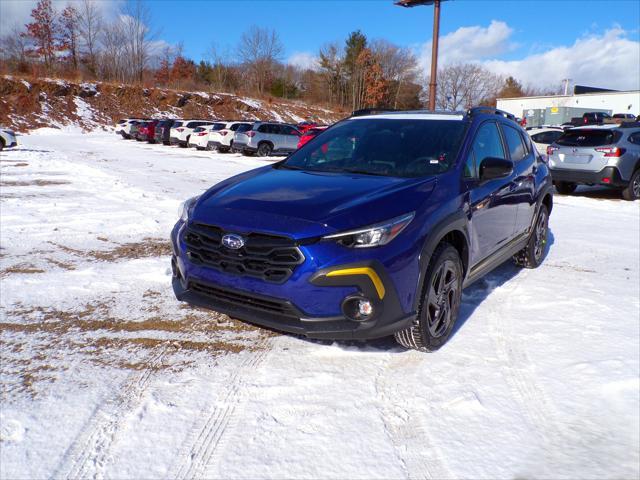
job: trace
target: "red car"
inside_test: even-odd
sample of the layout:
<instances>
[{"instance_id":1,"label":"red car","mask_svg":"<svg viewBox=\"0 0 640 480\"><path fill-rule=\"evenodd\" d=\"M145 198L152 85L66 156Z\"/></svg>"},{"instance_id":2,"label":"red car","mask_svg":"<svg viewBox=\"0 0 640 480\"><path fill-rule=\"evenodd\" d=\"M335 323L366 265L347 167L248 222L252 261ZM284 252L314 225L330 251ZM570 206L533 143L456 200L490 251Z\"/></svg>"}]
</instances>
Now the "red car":
<instances>
[{"instance_id":1,"label":"red car","mask_svg":"<svg viewBox=\"0 0 640 480\"><path fill-rule=\"evenodd\" d=\"M147 141L150 143L155 143L155 126L158 124L159 120L152 120L141 124L136 135L136 140L143 141Z\"/></svg>"},{"instance_id":2,"label":"red car","mask_svg":"<svg viewBox=\"0 0 640 480\"><path fill-rule=\"evenodd\" d=\"M321 127L316 126L316 127L311 128L302 134L300 138L298 143L297 148L301 147L328 127L324 126L319 126Z\"/></svg>"},{"instance_id":3,"label":"red car","mask_svg":"<svg viewBox=\"0 0 640 480\"><path fill-rule=\"evenodd\" d=\"M304 121L306 122L301 122L297 124L297 129L303 134L307 132L309 130L318 126L318 124L314 122L310 122Z\"/></svg>"}]
</instances>

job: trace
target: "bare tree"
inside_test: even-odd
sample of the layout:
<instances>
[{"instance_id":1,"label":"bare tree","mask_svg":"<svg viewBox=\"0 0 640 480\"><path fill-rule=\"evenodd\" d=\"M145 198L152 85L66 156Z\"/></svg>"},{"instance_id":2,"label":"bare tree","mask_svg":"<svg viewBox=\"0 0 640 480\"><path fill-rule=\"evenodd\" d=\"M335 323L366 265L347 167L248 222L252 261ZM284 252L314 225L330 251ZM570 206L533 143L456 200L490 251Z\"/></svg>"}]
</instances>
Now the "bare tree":
<instances>
[{"instance_id":1,"label":"bare tree","mask_svg":"<svg viewBox=\"0 0 640 480\"><path fill-rule=\"evenodd\" d=\"M29 46L30 39L25 35L23 35L24 31L15 24L8 33L0 38L0 58L9 62L16 66L26 62Z\"/></svg>"},{"instance_id":2,"label":"bare tree","mask_svg":"<svg viewBox=\"0 0 640 480\"><path fill-rule=\"evenodd\" d=\"M125 50L128 61L129 73L131 80L136 80L142 83L144 70L149 61L150 53L150 44L152 35L150 30L151 18L151 12L146 3L142 0L132 0L126 4L123 14L119 20L122 24L126 37L125 46Z\"/></svg>"},{"instance_id":3,"label":"bare tree","mask_svg":"<svg viewBox=\"0 0 640 480\"><path fill-rule=\"evenodd\" d=\"M416 59L412 52L407 48L401 48L385 40L374 40L371 45L371 49L382 67L383 75L390 83L390 93L393 104L393 108L397 109L401 93L406 86L417 81L417 74L418 68Z\"/></svg>"},{"instance_id":4,"label":"bare tree","mask_svg":"<svg viewBox=\"0 0 640 480\"><path fill-rule=\"evenodd\" d=\"M284 49L282 44L275 30L271 30L255 26L249 27L249 30L242 35L238 49L239 56L246 66L252 77L253 82L259 94L264 93L275 63L280 59Z\"/></svg>"},{"instance_id":5,"label":"bare tree","mask_svg":"<svg viewBox=\"0 0 640 480\"><path fill-rule=\"evenodd\" d=\"M213 72L213 83L212 87L218 90L224 90L227 86L230 73L229 67L230 61L230 53L229 48L223 48L217 45L216 42L212 42L206 54L211 63Z\"/></svg>"},{"instance_id":6,"label":"bare tree","mask_svg":"<svg viewBox=\"0 0 640 480\"><path fill-rule=\"evenodd\" d=\"M101 40L102 49L99 56L99 64L98 73L103 79L116 80L122 82L127 81L128 77L127 66L128 62L126 58L125 44L127 37L121 21L116 21L111 24L105 26L102 31Z\"/></svg>"},{"instance_id":7,"label":"bare tree","mask_svg":"<svg viewBox=\"0 0 640 480\"><path fill-rule=\"evenodd\" d=\"M446 110L458 110L480 104L491 98L495 98L497 92L503 84L502 78L475 64L460 64L445 67L438 72L438 83L436 104L439 109Z\"/></svg>"},{"instance_id":8,"label":"bare tree","mask_svg":"<svg viewBox=\"0 0 640 480\"><path fill-rule=\"evenodd\" d=\"M96 63L99 46L99 41L103 27L103 21L101 13L96 3L96 0L82 0L78 7L78 29L82 47L84 51L86 64L90 72L95 75L96 73Z\"/></svg>"}]
</instances>

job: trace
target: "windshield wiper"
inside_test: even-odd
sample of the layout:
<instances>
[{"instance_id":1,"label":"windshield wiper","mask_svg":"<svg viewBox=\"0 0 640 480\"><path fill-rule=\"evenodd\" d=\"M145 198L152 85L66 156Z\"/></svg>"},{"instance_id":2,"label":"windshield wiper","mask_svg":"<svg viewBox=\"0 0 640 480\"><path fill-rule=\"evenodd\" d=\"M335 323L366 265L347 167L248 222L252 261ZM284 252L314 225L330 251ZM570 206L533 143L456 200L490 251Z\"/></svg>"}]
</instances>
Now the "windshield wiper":
<instances>
[{"instance_id":1,"label":"windshield wiper","mask_svg":"<svg viewBox=\"0 0 640 480\"><path fill-rule=\"evenodd\" d=\"M287 165L286 163L283 163L277 166L280 168L291 170L305 170L305 168L296 166Z\"/></svg>"},{"instance_id":2,"label":"windshield wiper","mask_svg":"<svg viewBox=\"0 0 640 480\"><path fill-rule=\"evenodd\" d=\"M343 169L339 171L341 171L349 173L360 174L370 175L375 176L387 176L386 174L374 172L358 169Z\"/></svg>"}]
</instances>

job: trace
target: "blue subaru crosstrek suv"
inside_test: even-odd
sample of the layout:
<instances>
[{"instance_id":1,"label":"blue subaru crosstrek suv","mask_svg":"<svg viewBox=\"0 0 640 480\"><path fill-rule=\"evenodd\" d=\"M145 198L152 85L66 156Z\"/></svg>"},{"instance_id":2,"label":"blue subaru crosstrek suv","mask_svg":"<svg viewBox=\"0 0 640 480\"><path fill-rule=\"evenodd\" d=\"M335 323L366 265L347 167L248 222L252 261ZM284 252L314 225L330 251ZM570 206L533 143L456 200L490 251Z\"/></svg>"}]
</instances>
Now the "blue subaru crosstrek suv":
<instances>
[{"instance_id":1,"label":"blue subaru crosstrek suv","mask_svg":"<svg viewBox=\"0 0 640 480\"><path fill-rule=\"evenodd\" d=\"M178 299L266 327L314 338L335 339L370 339L392 335L405 347L429 352L443 346L452 331L461 301L462 289L512 257L522 267L536 268L545 256L549 215L552 209L552 183L549 170L526 133L508 113L480 106L463 113L442 113L422 111L392 112L359 112L327 129L284 160L227 179L184 203L180 218L172 232L173 288Z\"/></svg>"}]
</instances>

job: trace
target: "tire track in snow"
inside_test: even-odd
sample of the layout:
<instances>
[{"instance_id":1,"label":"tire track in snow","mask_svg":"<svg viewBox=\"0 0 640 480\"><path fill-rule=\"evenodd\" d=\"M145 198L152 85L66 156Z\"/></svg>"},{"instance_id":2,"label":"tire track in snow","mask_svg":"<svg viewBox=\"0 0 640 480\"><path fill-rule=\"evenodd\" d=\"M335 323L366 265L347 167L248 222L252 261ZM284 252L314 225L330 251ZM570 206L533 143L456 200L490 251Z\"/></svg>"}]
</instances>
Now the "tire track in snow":
<instances>
[{"instance_id":1,"label":"tire track in snow","mask_svg":"<svg viewBox=\"0 0 640 480\"><path fill-rule=\"evenodd\" d=\"M149 355L146 368L132 374L127 377L120 388L118 395L98 405L91 416L64 455L53 474L51 478L90 478L92 470L95 477L102 472L109 459L109 454L115 437L126 417L126 413L132 411L140 401L149 384L152 375L162 363L163 358L174 340L159 345L155 351Z\"/></svg>"},{"instance_id":2,"label":"tire track in snow","mask_svg":"<svg viewBox=\"0 0 640 480\"><path fill-rule=\"evenodd\" d=\"M501 314L492 306L489 310L489 324L497 349L497 355L502 365L502 375L506 381L526 421L540 442L540 447L548 453L540 464L550 472L556 471L563 462L559 455L569 458L576 451L589 451L589 440L579 432L597 432L597 426L589 419L581 417L579 423L568 421L548 395L541 383L536 377L535 366L527 354L524 342L513 330L514 317ZM514 286L503 292L499 291L501 310L507 314L513 310L514 298L522 298L517 295L522 291L522 277L526 277L527 271L520 273L519 278L510 281Z\"/></svg>"},{"instance_id":3,"label":"tire track in snow","mask_svg":"<svg viewBox=\"0 0 640 480\"><path fill-rule=\"evenodd\" d=\"M420 357L426 354L415 352L405 352L401 354L395 354L385 367L381 370L375 380L375 388L378 399L382 400L379 409L382 422L398 459L402 462L407 478L411 480L425 480L449 478L455 478L447 466L443 456L421 418L421 412L412 411L408 406L407 402L400 403L403 399L398 399L398 392L402 391L397 384L393 384L389 380L393 378L397 379L399 371L412 364L424 360Z\"/></svg>"},{"instance_id":4,"label":"tire track in snow","mask_svg":"<svg viewBox=\"0 0 640 480\"><path fill-rule=\"evenodd\" d=\"M210 465L217 463L217 457L224 441L225 433L233 429L237 421L237 413L246 400L246 394L243 390L247 377L251 375L264 360L272 348L271 342L268 338L256 346L260 349L250 354L238 367L226 383L227 389L215 403L211 405L206 417L204 424L194 427L188 436L178 456L178 464L173 470L169 478L182 479L203 478Z\"/></svg>"}]
</instances>

